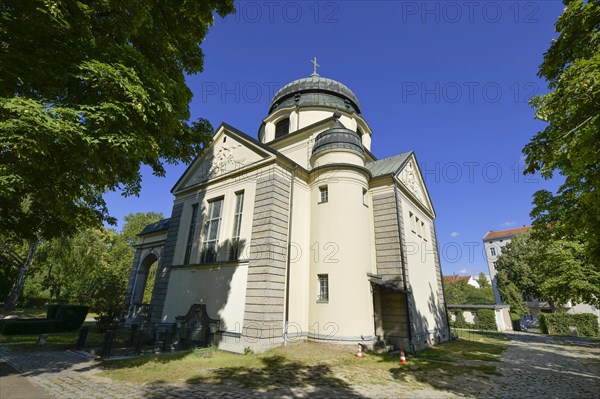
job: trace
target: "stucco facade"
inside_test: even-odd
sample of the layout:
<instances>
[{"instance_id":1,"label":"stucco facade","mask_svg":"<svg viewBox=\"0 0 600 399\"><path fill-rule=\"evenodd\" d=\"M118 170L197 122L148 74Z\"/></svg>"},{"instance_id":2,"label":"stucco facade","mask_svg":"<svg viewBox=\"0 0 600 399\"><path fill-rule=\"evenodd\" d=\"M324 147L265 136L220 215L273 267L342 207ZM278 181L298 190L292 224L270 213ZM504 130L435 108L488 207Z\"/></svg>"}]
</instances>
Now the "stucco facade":
<instances>
[{"instance_id":1,"label":"stucco facade","mask_svg":"<svg viewBox=\"0 0 600 399\"><path fill-rule=\"evenodd\" d=\"M383 342L412 350L449 339L448 322L434 223L435 213L413 152L379 160L369 151L373 133L361 113L358 101L350 89L340 83L315 75L295 81L278 91L260 127L257 140L224 123L217 129L210 147L192 163L170 192L175 196L172 216L161 224L148 226L141 235L128 290L129 323L137 320L131 309L139 308L141 276L147 272L147 255L151 236L158 246L158 270L150 308L150 321L170 323L196 303L205 304L210 317L221 321L217 344L224 349L241 352L247 347L260 351L296 339L371 345Z\"/></svg>"}]
</instances>

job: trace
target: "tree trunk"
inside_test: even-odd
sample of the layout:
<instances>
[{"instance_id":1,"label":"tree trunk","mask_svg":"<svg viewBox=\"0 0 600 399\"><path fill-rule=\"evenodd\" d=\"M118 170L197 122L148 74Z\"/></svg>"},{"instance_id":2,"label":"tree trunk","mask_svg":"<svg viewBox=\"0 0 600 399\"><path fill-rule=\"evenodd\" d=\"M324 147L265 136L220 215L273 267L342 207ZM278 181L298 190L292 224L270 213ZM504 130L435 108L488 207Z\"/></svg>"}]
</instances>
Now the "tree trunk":
<instances>
[{"instance_id":1,"label":"tree trunk","mask_svg":"<svg viewBox=\"0 0 600 399\"><path fill-rule=\"evenodd\" d=\"M548 303L550 307L551 313L556 313L557 311L556 305L552 297L551 297L549 298L548 299Z\"/></svg>"},{"instance_id":2,"label":"tree trunk","mask_svg":"<svg viewBox=\"0 0 600 399\"><path fill-rule=\"evenodd\" d=\"M30 242L26 258L20 266L16 279L13 285L9 296L4 306L4 311L9 312L15 309L19 298L23 288L24 283L33 262L36 251L39 244L39 240L35 240Z\"/></svg>"}]
</instances>

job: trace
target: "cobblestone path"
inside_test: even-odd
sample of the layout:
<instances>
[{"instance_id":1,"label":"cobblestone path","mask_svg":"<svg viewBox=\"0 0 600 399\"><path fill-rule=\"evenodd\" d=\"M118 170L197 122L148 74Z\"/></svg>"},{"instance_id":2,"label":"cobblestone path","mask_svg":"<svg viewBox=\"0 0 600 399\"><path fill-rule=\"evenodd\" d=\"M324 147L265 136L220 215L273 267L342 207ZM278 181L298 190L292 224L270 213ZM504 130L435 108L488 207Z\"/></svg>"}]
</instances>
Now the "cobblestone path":
<instances>
[{"instance_id":1,"label":"cobblestone path","mask_svg":"<svg viewBox=\"0 0 600 399\"><path fill-rule=\"evenodd\" d=\"M555 398L559 399L580 398L591 399L600 398L600 345L597 341L593 342L585 339L554 337L526 333L517 335L510 341L507 349L503 354L501 363L497 369L502 375L491 379L481 394L481 398L539 398L548 399Z\"/></svg>"},{"instance_id":2,"label":"cobblestone path","mask_svg":"<svg viewBox=\"0 0 600 399\"><path fill-rule=\"evenodd\" d=\"M448 398L469 397L459 384L447 390L421 389L408 389L400 384L341 388L314 387L286 388L265 392L242 388L236 384L144 385L117 382L98 376L98 363L72 352L41 351L35 352L17 352L0 345L0 357L7 361L38 387L43 388L48 394L47 398L68 399L82 398L89 399L182 399L205 398L353 398ZM503 354L502 361L495 364L502 375L482 381L481 398L541 398L545 399L600 398L600 349L597 342L593 343L587 340L550 337L522 333L507 342L508 348ZM9 397L2 393L3 387L0 383L0 398Z\"/></svg>"}]
</instances>

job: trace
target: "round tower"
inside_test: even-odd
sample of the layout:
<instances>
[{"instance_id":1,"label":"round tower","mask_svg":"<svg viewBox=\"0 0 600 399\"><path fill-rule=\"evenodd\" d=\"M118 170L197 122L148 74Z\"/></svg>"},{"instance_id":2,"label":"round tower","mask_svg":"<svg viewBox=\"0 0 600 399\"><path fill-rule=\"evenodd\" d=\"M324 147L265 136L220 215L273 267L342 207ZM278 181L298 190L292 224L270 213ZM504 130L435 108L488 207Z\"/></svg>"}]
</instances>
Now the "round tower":
<instances>
[{"instance_id":1,"label":"round tower","mask_svg":"<svg viewBox=\"0 0 600 399\"><path fill-rule=\"evenodd\" d=\"M370 343L374 334L373 309L373 300L367 273L372 272L370 211L367 198L369 175L365 168L365 150L358 133L345 127L340 120L341 113L336 111L334 126L316 135L311 157L310 198L311 209L310 218L311 252L309 294L309 325L319 329L317 339L330 339L334 341L353 343L357 342Z\"/></svg>"},{"instance_id":2,"label":"round tower","mask_svg":"<svg viewBox=\"0 0 600 399\"><path fill-rule=\"evenodd\" d=\"M298 252L304 255L289 269L289 321L298 323L311 339L343 343L372 343L374 333L373 300L368 274L373 272L371 211L367 197L370 175L364 164L374 159L369 152L372 132L362 115L358 98L347 86L337 81L319 76L316 71L309 77L296 80L281 88L274 96L258 133L260 141L281 153L302 167L308 173L302 173L302 181L296 180L292 205L294 214L290 240L300 247Z\"/></svg>"}]
</instances>

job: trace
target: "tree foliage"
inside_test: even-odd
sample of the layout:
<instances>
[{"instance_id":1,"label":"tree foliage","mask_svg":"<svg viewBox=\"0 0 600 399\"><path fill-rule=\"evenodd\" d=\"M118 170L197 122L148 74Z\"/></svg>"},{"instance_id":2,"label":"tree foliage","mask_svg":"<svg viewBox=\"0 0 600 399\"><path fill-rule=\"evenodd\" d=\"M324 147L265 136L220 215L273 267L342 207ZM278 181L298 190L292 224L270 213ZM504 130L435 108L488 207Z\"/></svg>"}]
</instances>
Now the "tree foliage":
<instances>
[{"instance_id":1,"label":"tree foliage","mask_svg":"<svg viewBox=\"0 0 600 399\"><path fill-rule=\"evenodd\" d=\"M185 82L185 75L203 71L203 53L200 46L214 20L214 11L222 17L234 11L233 0L186 0L174 2L163 0L94 0L85 2L76 0L5 0L0 3L0 154L0 235L27 241L30 251L41 241L74 234L83 228L116 222L109 214L102 194L109 190L120 190L126 195L137 194L141 187L140 165L148 165L158 177L165 174L165 163L189 161L201 151L210 139L213 129L204 118L189 124L191 92ZM13 307L30 264L23 262L6 308Z\"/></svg>"},{"instance_id":2,"label":"tree foliage","mask_svg":"<svg viewBox=\"0 0 600 399\"><path fill-rule=\"evenodd\" d=\"M481 288L477 288L471 285L470 286L466 280L460 280L456 281L445 281L444 286L445 296L447 304L494 304L494 298L491 286Z\"/></svg>"},{"instance_id":3,"label":"tree foliage","mask_svg":"<svg viewBox=\"0 0 600 399\"><path fill-rule=\"evenodd\" d=\"M489 281L487 276L484 272L480 272L476 280L479 285L480 288L484 288L491 287L490 281Z\"/></svg>"},{"instance_id":4,"label":"tree foliage","mask_svg":"<svg viewBox=\"0 0 600 399\"><path fill-rule=\"evenodd\" d=\"M73 232L80 226L95 225L102 221L114 221L109 215L101 194L107 190L121 189L129 195L140 191L140 164L149 165L155 174L164 175L164 162L190 161L208 140L212 129L206 120L188 126L191 92L185 83L184 73L193 74L203 70L203 53L199 46L213 22L213 10L222 16L234 11L230 0L184 1L175 3L168 1L112 0L83 2L74 0L38 1L6 0L0 6L2 20L0 31L0 160L0 217L4 228L17 232L21 238L35 238L37 234L50 238Z\"/></svg>"},{"instance_id":5,"label":"tree foliage","mask_svg":"<svg viewBox=\"0 0 600 399\"><path fill-rule=\"evenodd\" d=\"M518 314L527 314L524 305L524 298L548 300L552 306L556 304L563 305L570 301L574 304L581 303L588 303L596 306L600 305L600 272L589 260L581 243L564 239L538 239L535 235L525 234L517 235L504 248L496 263L498 288L504 301L511 306L511 312Z\"/></svg>"},{"instance_id":6,"label":"tree foliage","mask_svg":"<svg viewBox=\"0 0 600 399\"><path fill-rule=\"evenodd\" d=\"M531 215L541 237L548 239L551 235L582 242L588 258L600 271L600 179L600 91L600 5L599 1L564 0L566 7L556 24L556 30L559 34L545 54L537 75L548 80L549 93L534 97L531 102L536 111L536 118L548 123L544 130L537 133L523 150L526 160L525 173L535 173L539 171L544 178L551 178L556 171L566 178L556 194L543 189L534 194L534 206Z\"/></svg>"},{"instance_id":7,"label":"tree foliage","mask_svg":"<svg viewBox=\"0 0 600 399\"><path fill-rule=\"evenodd\" d=\"M24 292L25 300L29 297L41 296L50 301L63 301L89 305L93 310L97 311L102 321L109 322L114 320L123 308L125 292L135 252L131 236L134 231L140 232L144 226L162 219L164 215L154 212L131 214L125 217L125 223L120 234L105 228L92 228L84 230L69 238L63 237L48 241L41 246L33 266L33 276L26 283Z\"/></svg>"}]
</instances>

